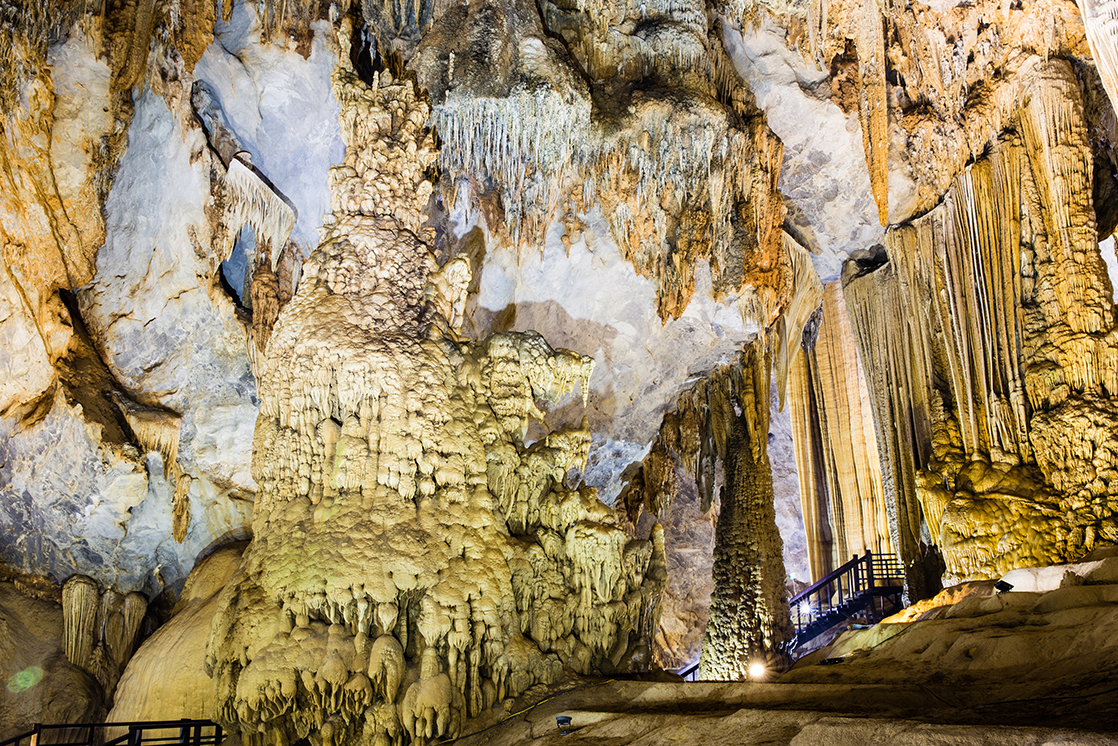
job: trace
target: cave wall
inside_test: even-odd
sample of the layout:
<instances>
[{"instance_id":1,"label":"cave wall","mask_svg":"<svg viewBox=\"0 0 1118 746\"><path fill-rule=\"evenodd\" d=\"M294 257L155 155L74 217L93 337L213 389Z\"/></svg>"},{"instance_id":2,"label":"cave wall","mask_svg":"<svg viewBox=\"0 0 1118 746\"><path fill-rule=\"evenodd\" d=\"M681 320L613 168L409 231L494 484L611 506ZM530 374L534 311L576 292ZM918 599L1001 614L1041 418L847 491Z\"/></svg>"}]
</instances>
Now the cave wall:
<instances>
[{"instance_id":1,"label":"cave wall","mask_svg":"<svg viewBox=\"0 0 1118 746\"><path fill-rule=\"evenodd\" d=\"M948 580L993 576L1013 566L1069 560L1114 535L1110 504L1113 300L1097 242L1115 227L1115 163L1104 11L1059 0L924 4L629 2L578 4L473 0L467 3L139 3L90 8L60 1L15 12L0 25L3 177L0 294L0 550L6 564L59 581L80 572L116 594L176 592L197 559L224 542L264 533L239 584L268 591L294 624L299 609L283 607L265 536L274 497L322 472L341 445L355 446L348 409L299 430L300 475L260 486L285 455L260 456L263 379L281 375L269 348L289 350L296 308L311 331L333 323L310 312L305 274L330 287L368 255L332 251L347 230L380 247L404 229L399 265L416 262L406 308L427 308L444 345L479 345L493 334L508 348L540 350L531 331L579 356L582 392L545 389L555 400L502 431L500 453L563 462L531 494L564 494L579 477L620 514L601 520L651 540L660 521L670 551L710 546L718 492L741 444L783 439L783 426L730 439L735 390L717 394L722 415L711 415L707 391L747 344L765 346L775 408L791 412L807 556L814 576L864 548L902 554L912 597L934 589L945 560ZM414 150L405 181L370 132L402 114L413 118ZM691 620L714 581L670 584L665 604ZM805 580L793 509L777 513L785 543L785 573ZM423 681L452 673L450 651L438 635L436 663L405 647L408 664ZM356 105L381 84L414 86L407 111ZM456 392L490 356L473 348L440 373ZM239 702L263 711L283 697L240 695L229 673L222 718L240 720ZM509 492L493 484L506 532L527 526ZM663 627L661 661L680 660L685 635ZM430 485L389 468L390 488L408 497ZM570 637L508 623L492 639ZM396 228L372 227L346 216L384 215L390 204ZM490 401L453 417L512 417ZM742 424L753 429L773 405L763 396ZM328 571L289 586L326 593ZM793 479L788 451L772 468L778 485ZM346 68L362 86L334 87L337 70ZM301 376L326 376L318 361L302 361ZM430 124L437 141L427 153L417 132ZM750 565L766 568L782 553L773 549ZM767 603L784 585L765 581Z\"/></svg>"}]
</instances>

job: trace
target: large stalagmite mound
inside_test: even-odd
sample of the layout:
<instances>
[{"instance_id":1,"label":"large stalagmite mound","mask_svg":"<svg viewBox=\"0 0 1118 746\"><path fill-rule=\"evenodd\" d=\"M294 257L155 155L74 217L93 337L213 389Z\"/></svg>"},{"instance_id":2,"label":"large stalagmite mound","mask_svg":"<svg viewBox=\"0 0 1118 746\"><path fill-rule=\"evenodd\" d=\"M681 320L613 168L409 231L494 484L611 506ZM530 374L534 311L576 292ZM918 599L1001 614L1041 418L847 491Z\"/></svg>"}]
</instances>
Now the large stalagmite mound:
<instances>
[{"instance_id":1,"label":"large stalagmite mound","mask_svg":"<svg viewBox=\"0 0 1118 746\"><path fill-rule=\"evenodd\" d=\"M649 541L632 540L589 488L571 489L562 484L568 468L586 460L589 430L564 429L526 447L523 440L529 416L541 417L536 401L557 396L589 378L591 359L550 347L539 335L504 333L476 345L460 339L461 306L470 271L462 260L437 267L421 226L431 186L426 173L435 156L426 106L410 84L379 73L368 87L349 69L339 68L334 81L348 147L346 162L331 172L334 215L306 266L299 291L279 316L260 368L261 413L255 434L253 471L260 488L255 506L253 543L220 601L207 660L217 691L216 718L251 743L291 742L306 737L316 744L419 742L456 735L463 719L539 682L553 682L565 666L583 673L640 667L650 660L649 642L665 577L661 533Z\"/></svg>"}]
</instances>

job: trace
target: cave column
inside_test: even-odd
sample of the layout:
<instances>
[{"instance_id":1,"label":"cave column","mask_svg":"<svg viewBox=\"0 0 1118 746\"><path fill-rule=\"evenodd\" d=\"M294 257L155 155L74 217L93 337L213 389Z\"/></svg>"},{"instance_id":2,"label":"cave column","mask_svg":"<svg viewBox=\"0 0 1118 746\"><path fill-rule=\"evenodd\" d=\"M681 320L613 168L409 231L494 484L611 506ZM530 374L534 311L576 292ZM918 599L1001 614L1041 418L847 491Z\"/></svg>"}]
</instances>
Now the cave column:
<instances>
[{"instance_id":1,"label":"cave column","mask_svg":"<svg viewBox=\"0 0 1118 746\"><path fill-rule=\"evenodd\" d=\"M709 620L703 643L698 675L701 679L740 680L751 676L751 665L761 662L767 671L781 670L788 663L787 650L793 635L786 596L782 541L776 523L771 465L767 453L769 413L770 360L765 342L756 342L746 351L742 367L743 381L740 391L725 393L733 399L724 467L725 479L720 495L721 505L716 531L713 570L714 587Z\"/></svg>"}]
</instances>

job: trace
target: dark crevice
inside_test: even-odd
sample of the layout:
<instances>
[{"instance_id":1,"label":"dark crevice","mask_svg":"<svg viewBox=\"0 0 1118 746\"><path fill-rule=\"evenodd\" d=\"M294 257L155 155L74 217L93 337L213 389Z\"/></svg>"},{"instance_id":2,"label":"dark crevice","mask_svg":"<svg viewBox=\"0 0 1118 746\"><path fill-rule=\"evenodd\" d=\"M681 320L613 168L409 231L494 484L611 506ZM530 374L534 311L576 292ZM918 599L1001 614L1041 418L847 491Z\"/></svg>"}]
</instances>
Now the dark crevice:
<instances>
[{"instance_id":1,"label":"dark crevice","mask_svg":"<svg viewBox=\"0 0 1118 746\"><path fill-rule=\"evenodd\" d=\"M121 445L133 442L129 436L130 430L122 414L111 399L112 393L125 391L99 354L82 316L76 294L68 290L59 290L59 296L69 313L74 333L68 353L56 365L60 381L70 398L81 405L86 420L101 425L103 442Z\"/></svg>"}]
</instances>

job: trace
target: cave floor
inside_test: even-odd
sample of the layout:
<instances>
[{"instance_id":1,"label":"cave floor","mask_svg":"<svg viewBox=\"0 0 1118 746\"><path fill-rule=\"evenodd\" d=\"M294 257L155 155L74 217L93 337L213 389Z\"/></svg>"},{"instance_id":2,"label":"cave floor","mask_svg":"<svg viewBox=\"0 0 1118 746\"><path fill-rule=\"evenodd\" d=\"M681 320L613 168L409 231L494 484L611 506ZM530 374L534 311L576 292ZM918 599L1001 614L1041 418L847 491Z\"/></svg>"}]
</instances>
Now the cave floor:
<instances>
[{"instance_id":1,"label":"cave floor","mask_svg":"<svg viewBox=\"0 0 1118 746\"><path fill-rule=\"evenodd\" d=\"M827 646L801 659L792 669L766 682L684 682L664 673L642 680L604 680L558 685L559 694L532 692L493 721L469 723L458 743L498 746L533 743L651 746L661 744L764 744L862 746L869 744L1008 745L1118 744L1118 555L1102 561L1043 570L1053 577L1047 587L1026 573L1014 582L1034 590L996 594L992 581L960 586L874 627L846 631ZM571 734L559 734L555 717L570 716Z\"/></svg>"},{"instance_id":2,"label":"cave floor","mask_svg":"<svg viewBox=\"0 0 1118 746\"><path fill-rule=\"evenodd\" d=\"M843 745L890 744L1118 744L1118 681L1098 681L1086 687L1055 681L995 684L977 681L968 686L953 680L939 684L777 683L658 682L606 680L581 685L487 728L469 727L456 744L501 746L526 743L603 746L677 744L736 744ZM558 715L571 716L571 734L561 735L555 722Z\"/></svg>"}]
</instances>

